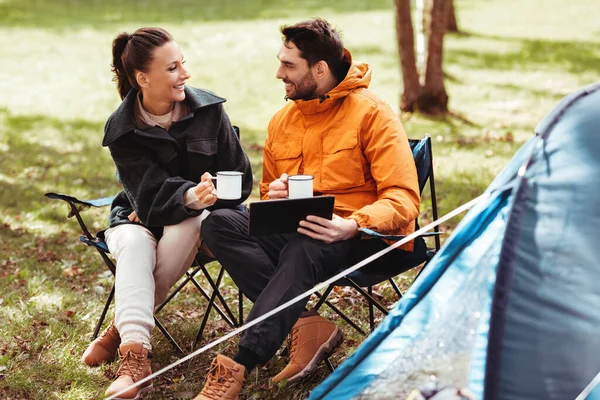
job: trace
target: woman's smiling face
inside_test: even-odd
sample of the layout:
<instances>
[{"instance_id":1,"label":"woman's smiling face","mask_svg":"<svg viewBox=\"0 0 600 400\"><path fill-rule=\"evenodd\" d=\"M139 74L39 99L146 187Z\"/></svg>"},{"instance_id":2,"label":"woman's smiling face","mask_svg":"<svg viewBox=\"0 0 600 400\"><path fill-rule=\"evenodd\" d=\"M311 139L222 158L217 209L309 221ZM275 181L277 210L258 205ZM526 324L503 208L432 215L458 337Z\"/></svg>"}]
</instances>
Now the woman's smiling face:
<instances>
[{"instance_id":1,"label":"woman's smiling face","mask_svg":"<svg viewBox=\"0 0 600 400\"><path fill-rule=\"evenodd\" d=\"M185 98L184 85L187 79L191 76L184 66L185 61L181 50L175 41L170 41L153 50L153 57L148 68L148 71L144 73L146 81L146 85L140 85L145 100L161 103L183 101Z\"/></svg>"}]
</instances>

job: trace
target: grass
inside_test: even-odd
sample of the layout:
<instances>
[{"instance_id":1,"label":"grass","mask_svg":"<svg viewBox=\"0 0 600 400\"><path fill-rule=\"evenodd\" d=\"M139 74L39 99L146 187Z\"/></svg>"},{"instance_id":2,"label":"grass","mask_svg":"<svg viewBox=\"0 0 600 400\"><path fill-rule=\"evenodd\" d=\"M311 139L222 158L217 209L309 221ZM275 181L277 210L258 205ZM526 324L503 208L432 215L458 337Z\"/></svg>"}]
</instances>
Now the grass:
<instances>
[{"instance_id":1,"label":"grass","mask_svg":"<svg viewBox=\"0 0 600 400\"><path fill-rule=\"evenodd\" d=\"M118 190L109 154L100 144L105 119L120 102L110 76L110 42L117 32L145 25L162 25L176 37L184 51L192 74L191 85L208 88L229 99L225 106L233 122L241 127L243 143L253 162L256 182L260 177L261 148L270 116L284 104L282 85L274 79L280 25L316 15L323 16L343 30L346 43L356 59L368 61L374 71L371 89L397 109L401 82L396 51L393 12L389 1L345 0L324 7L320 1L265 0L177 1L56 0L52 2L0 0L0 136L0 238L0 364L0 397L8 399L100 399L116 367L112 364L92 371L78 363L112 281L97 256L77 241L75 221L65 219L66 207L42 196L49 191L68 193L84 199L111 195ZM600 75L600 30L596 0L573 0L567 8L560 0L485 1L463 0L457 2L459 23L464 33L446 38L445 68L452 115L431 120L418 115L403 115L403 124L410 137L432 136L440 213L444 214L481 193L530 135L537 122L566 94L597 80ZM234 353L235 339L157 378L155 398L193 398L200 389L209 364L216 351ZM267 367L252 374L241 398L280 399L304 398L328 373L322 366L308 381L274 388L268 381L286 362L277 356ZM203 301L190 288L161 313L161 319L176 338L189 348L202 316ZM177 359L168 343L157 333L153 336L155 370ZM366 310L357 299L341 289L336 295L337 305L351 312L358 320L367 321ZM348 337L343 348L335 354L334 363L340 362L362 341L341 321ZM106 210L90 209L85 214L93 230L105 228ZM203 344L221 336L230 329L213 316ZM423 199L423 220L431 219L430 199ZM223 290L233 304L235 294L228 280ZM389 287L379 287L385 301L392 303ZM449 231L459 222L457 218L442 228ZM401 280L405 287L410 281L410 275Z\"/></svg>"},{"instance_id":2,"label":"grass","mask_svg":"<svg viewBox=\"0 0 600 400\"><path fill-rule=\"evenodd\" d=\"M294 17L300 14L310 14L324 12L340 13L348 10L361 11L388 9L390 4L384 0L347 0L326 5L317 0L258 0L250 1L228 0L207 0L200 2L192 0L179 0L175 3L171 2L159 2L152 0L139 0L127 2L121 2L117 0L91 0L86 2L74 0L56 0L49 2L42 0L31 0L25 3L15 0L4 0L0 5L0 22L10 26L28 26L64 29L66 27L102 27L108 24L131 23L140 24L167 23L218 21L228 20L237 21L261 19Z\"/></svg>"}]
</instances>

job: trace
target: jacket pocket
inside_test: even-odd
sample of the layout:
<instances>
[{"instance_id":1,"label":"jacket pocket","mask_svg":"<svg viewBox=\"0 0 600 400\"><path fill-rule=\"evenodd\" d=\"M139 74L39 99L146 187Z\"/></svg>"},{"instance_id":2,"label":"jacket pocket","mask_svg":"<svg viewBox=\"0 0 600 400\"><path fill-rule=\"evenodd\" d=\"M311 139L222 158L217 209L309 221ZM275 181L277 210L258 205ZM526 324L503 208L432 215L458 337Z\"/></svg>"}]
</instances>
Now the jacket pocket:
<instances>
[{"instance_id":1,"label":"jacket pocket","mask_svg":"<svg viewBox=\"0 0 600 400\"><path fill-rule=\"evenodd\" d=\"M187 172L194 182L199 182L201 175L208 171L214 174L217 171L213 171L217 164L217 158L218 142L216 138L208 138L206 139L199 139L188 141L187 146L189 165Z\"/></svg>"},{"instance_id":2,"label":"jacket pocket","mask_svg":"<svg viewBox=\"0 0 600 400\"><path fill-rule=\"evenodd\" d=\"M193 153L198 153L209 156L215 155L217 153L218 145L217 139L195 139L197 140L187 141L187 148L188 152Z\"/></svg>"},{"instance_id":3,"label":"jacket pocket","mask_svg":"<svg viewBox=\"0 0 600 400\"><path fill-rule=\"evenodd\" d=\"M275 162L278 173L286 173L290 175L298 173L300 165L302 161L302 141L298 140L294 140L292 141L283 141L274 143L272 149L273 158Z\"/></svg>"},{"instance_id":4,"label":"jacket pocket","mask_svg":"<svg viewBox=\"0 0 600 400\"><path fill-rule=\"evenodd\" d=\"M354 130L341 133L329 133L323 137L322 181L324 189L334 190L347 189L363 185L365 182L362 164L362 155L360 147L358 144L358 130Z\"/></svg>"}]
</instances>

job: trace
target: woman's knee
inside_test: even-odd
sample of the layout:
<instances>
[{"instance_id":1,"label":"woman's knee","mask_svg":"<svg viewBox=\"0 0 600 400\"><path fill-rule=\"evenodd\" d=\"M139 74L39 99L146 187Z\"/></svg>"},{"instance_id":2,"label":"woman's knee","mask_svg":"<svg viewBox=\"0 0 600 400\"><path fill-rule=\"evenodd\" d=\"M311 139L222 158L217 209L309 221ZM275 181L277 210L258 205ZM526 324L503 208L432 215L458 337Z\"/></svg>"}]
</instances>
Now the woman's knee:
<instances>
[{"instance_id":1,"label":"woman's knee","mask_svg":"<svg viewBox=\"0 0 600 400\"><path fill-rule=\"evenodd\" d=\"M188 218L178 224L174 225L165 226L163 230L163 236L169 236L173 235L182 237L187 236L199 237L200 233L200 227L202 223L203 217L199 216Z\"/></svg>"},{"instance_id":2,"label":"woman's knee","mask_svg":"<svg viewBox=\"0 0 600 400\"><path fill-rule=\"evenodd\" d=\"M150 250L155 250L157 242L151 232L146 228L140 225L132 224L121 224L106 231L105 236L108 247L112 254L116 256L119 253L131 249L135 251L142 251L146 249Z\"/></svg>"}]
</instances>

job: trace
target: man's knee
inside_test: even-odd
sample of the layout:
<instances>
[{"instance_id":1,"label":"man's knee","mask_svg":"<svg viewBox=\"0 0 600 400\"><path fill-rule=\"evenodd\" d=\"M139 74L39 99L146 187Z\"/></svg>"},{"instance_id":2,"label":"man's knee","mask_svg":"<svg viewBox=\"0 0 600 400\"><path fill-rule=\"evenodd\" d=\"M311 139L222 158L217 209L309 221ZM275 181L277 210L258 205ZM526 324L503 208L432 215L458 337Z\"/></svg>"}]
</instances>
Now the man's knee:
<instances>
[{"instance_id":1,"label":"man's knee","mask_svg":"<svg viewBox=\"0 0 600 400\"><path fill-rule=\"evenodd\" d=\"M219 236L226 232L238 229L235 222L240 212L235 209L220 209L211 212L202 223L201 230L201 235L208 244L213 243L217 238Z\"/></svg>"},{"instance_id":2,"label":"man's knee","mask_svg":"<svg viewBox=\"0 0 600 400\"><path fill-rule=\"evenodd\" d=\"M286 268L297 268L305 270L310 270L319 277L324 273L329 270L331 265L337 260L339 252L334 251L335 245L322 242L299 234L294 239L289 241L281 255L280 264L286 265Z\"/></svg>"},{"instance_id":3,"label":"man's knee","mask_svg":"<svg viewBox=\"0 0 600 400\"><path fill-rule=\"evenodd\" d=\"M312 254L319 253L328 246L328 244L311 238L307 236L300 234L296 234L293 239L289 241L286 250L293 254Z\"/></svg>"}]
</instances>

